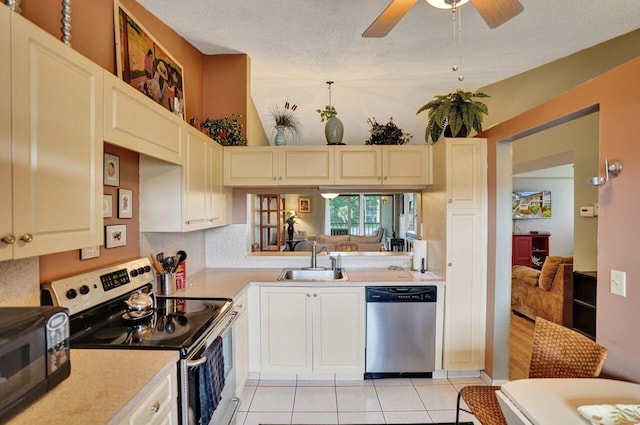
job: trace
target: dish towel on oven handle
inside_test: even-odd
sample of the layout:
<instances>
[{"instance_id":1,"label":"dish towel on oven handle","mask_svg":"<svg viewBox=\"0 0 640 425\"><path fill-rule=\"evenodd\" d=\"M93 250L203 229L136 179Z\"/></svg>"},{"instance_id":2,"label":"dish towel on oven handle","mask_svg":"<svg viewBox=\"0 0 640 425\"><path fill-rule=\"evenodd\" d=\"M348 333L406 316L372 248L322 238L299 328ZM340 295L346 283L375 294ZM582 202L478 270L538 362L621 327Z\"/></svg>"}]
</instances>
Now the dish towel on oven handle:
<instances>
[{"instance_id":1,"label":"dish towel on oven handle","mask_svg":"<svg viewBox=\"0 0 640 425\"><path fill-rule=\"evenodd\" d=\"M217 337L209 347L207 348L203 354L206 358L206 362L199 367L199 388L201 424L205 425L209 424L214 412L220 401L225 381L224 370L223 342L221 337Z\"/></svg>"}]
</instances>

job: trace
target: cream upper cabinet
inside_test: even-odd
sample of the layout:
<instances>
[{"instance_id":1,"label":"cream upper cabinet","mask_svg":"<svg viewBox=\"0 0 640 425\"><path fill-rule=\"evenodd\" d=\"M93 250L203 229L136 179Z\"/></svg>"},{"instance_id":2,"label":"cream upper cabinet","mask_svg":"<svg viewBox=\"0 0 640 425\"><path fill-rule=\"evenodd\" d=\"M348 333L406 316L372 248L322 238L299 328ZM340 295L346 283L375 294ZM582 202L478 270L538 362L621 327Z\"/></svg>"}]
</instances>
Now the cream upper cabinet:
<instances>
[{"instance_id":1,"label":"cream upper cabinet","mask_svg":"<svg viewBox=\"0 0 640 425\"><path fill-rule=\"evenodd\" d=\"M2 120L11 115L11 139L7 138L7 126L2 124L3 142L0 148L3 178L7 171L6 147L10 140L13 151L11 178L2 182L12 182L13 198L4 204L1 225L6 226L7 209L13 206L11 227L0 229L0 235L3 239L0 258L22 258L102 244L102 185L103 69L22 17L11 13L11 35L2 37L2 55L6 55L7 40L11 39L11 72L2 72L3 89L11 77L11 110L9 114L2 113ZM1 106L6 109L9 92L3 91ZM6 67L7 61L3 59L1 67ZM10 235L16 240L9 245ZM1 19L6 21L5 9ZM6 31L7 25L2 25L2 31Z\"/></svg>"},{"instance_id":2,"label":"cream upper cabinet","mask_svg":"<svg viewBox=\"0 0 640 425\"><path fill-rule=\"evenodd\" d=\"M184 165L182 166L144 155L140 156L140 231L171 232L183 232L210 228L227 224L230 217L231 191L221 185L222 165L222 149L216 142L185 123L184 134Z\"/></svg>"},{"instance_id":3,"label":"cream upper cabinet","mask_svg":"<svg viewBox=\"0 0 640 425\"><path fill-rule=\"evenodd\" d=\"M361 376L364 372L365 340L365 299L363 287L262 287L260 299L261 357L261 374L286 373L317 376L322 375L329 377L334 374L350 377Z\"/></svg>"},{"instance_id":4,"label":"cream upper cabinet","mask_svg":"<svg viewBox=\"0 0 640 425\"><path fill-rule=\"evenodd\" d=\"M333 184L334 164L333 149L328 146L297 146L293 147L224 147L224 184L228 186L265 186L286 185L297 186L324 185Z\"/></svg>"},{"instance_id":5,"label":"cream upper cabinet","mask_svg":"<svg viewBox=\"0 0 640 425\"><path fill-rule=\"evenodd\" d=\"M477 208L482 206L483 195L486 191L486 184L483 186L483 177L487 170L486 160L483 161L483 156L486 157L486 148L484 143L472 138L445 139L446 153L446 195L449 206L456 208Z\"/></svg>"},{"instance_id":6,"label":"cream upper cabinet","mask_svg":"<svg viewBox=\"0 0 640 425\"><path fill-rule=\"evenodd\" d=\"M224 174L224 185L229 186L266 186L277 185L278 167L278 154L277 149L270 147L228 146L223 148L224 152L223 170Z\"/></svg>"},{"instance_id":7,"label":"cream upper cabinet","mask_svg":"<svg viewBox=\"0 0 640 425\"><path fill-rule=\"evenodd\" d=\"M183 129L185 125L184 121L131 86L112 74L105 72L104 85L105 102L104 115L104 140L112 144L126 148L136 152L177 164L183 164L182 140L184 136Z\"/></svg>"},{"instance_id":8,"label":"cream upper cabinet","mask_svg":"<svg viewBox=\"0 0 640 425\"><path fill-rule=\"evenodd\" d=\"M0 7L0 183L0 198L2 202L0 209L0 239L9 238L16 238L13 234L12 205L12 166L11 115L11 72L10 11L9 7ZM0 241L0 261L11 259L13 255L13 246Z\"/></svg>"},{"instance_id":9,"label":"cream upper cabinet","mask_svg":"<svg viewBox=\"0 0 640 425\"><path fill-rule=\"evenodd\" d=\"M397 145L371 146L335 146L335 153L336 168L335 179L335 185L386 185L405 186L418 185L422 186L430 184L430 158L428 146Z\"/></svg>"},{"instance_id":10,"label":"cream upper cabinet","mask_svg":"<svg viewBox=\"0 0 640 425\"><path fill-rule=\"evenodd\" d=\"M329 146L296 146L294 147L280 147L278 150L278 184L289 185L329 185L334 183L334 150Z\"/></svg>"}]
</instances>

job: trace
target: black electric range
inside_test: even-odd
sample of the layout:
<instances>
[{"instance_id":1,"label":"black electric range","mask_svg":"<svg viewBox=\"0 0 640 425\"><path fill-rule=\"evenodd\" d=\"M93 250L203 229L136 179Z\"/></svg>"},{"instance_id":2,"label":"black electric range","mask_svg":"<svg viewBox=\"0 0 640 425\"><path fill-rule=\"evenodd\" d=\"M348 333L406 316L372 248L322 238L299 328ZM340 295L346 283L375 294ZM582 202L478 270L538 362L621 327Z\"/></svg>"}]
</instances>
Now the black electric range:
<instances>
[{"instance_id":1,"label":"black electric range","mask_svg":"<svg viewBox=\"0 0 640 425\"><path fill-rule=\"evenodd\" d=\"M162 297L154 296L155 274L151 269L148 259L142 258L130 262L86 273L46 284L43 291L43 303L67 307L70 311L70 344L72 348L116 348L180 350L181 357L185 358L191 351L233 308L232 300L224 298L196 298ZM149 294L154 300L155 308L143 317L134 317L129 314L125 301L133 294L140 291Z\"/></svg>"}]
</instances>

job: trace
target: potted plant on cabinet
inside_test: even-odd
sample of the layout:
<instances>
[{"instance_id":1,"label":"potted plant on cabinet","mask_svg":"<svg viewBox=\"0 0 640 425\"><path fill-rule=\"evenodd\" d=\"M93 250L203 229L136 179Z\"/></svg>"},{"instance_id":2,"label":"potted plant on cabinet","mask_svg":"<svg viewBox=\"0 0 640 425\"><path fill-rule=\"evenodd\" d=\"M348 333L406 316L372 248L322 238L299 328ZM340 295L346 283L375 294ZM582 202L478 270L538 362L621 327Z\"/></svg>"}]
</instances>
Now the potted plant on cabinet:
<instances>
[{"instance_id":1,"label":"potted plant on cabinet","mask_svg":"<svg viewBox=\"0 0 640 425\"><path fill-rule=\"evenodd\" d=\"M366 145L402 145L407 143L411 140L412 135L408 133L404 133L392 120L392 118L384 125L377 122L375 118L368 118L367 121L371 127L370 130L371 135L365 142Z\"/></svg>"},{"instance_id":2,"label":"potted plant on cabinet","mask_svg":"<svg viewBox=\"0 0 640 425\"><path fill-rule=\"evenodd\" d=\"M206 128L209 132L209 136L214 140L224 146L247 146L247 141L244 135L242 123L238 119L241 115L232 114L231 118L227 117L213 120L207 117L201 124L201 128Z\"/></svg>"},{"instance_id":3,"label":"potted plant on cabinet","mask_svg":"<svg viewBox=\"0 0 640 425\"><path fill-rule=\"evenodd\" d=\"M429 137L432 143L436 142L442 137L466 137L471 128L477 132L482 132L482 124L484 116L488 114L487 106L483 102L472 99L475 98L485 98L490 97L486 94L481 92L471 92L458 89L454 92L443 95L438 95L432 100L419 108L416 115L424 111L428 111L428 117L427 126L425 132L425 141L429 144Z\"/></svg>"},{"instance_id":4,"label":"potted plant on cabinet","mask_svg":"<svg viewBox=\"0 0 640 425\"><path fill-rule=\"evenodd\" d=\"M277 105L274 105L270 113L275 122L276 134L274 141L275 146L279 146L286 145L285 131L289 131L292 137L298 134L300 124L295 113L297 106L296 104L292 104L287 100L282 107Z\"/></svg>"}]
</instances>

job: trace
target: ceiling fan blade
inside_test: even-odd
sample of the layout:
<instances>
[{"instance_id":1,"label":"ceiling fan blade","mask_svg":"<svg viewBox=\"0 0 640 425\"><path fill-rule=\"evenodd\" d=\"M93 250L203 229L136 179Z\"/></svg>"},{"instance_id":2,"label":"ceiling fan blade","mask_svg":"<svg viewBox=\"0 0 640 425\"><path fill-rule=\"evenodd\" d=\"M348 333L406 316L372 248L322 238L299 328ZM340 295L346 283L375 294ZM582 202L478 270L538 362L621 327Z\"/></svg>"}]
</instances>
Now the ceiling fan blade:
<instances>
[{"instance_id":1,"label":"ceiling fan blade","mask_svg":"<svg viewBox=\"0 0 640 425\"><path fill-rule=\"evenodd\" d=\"M522 12L525 9L519 0L471 0L472 3L478 11L487 24L491 29L496 28Z\"/></svg>"},{"instance_id":2,"label":"ceiling fan blade","mask_svg":"<svg viewBox=\"0 0 640 425\"><path fill-rule=\"evenodd\" d=\"M387 35L417 1L418 0L393 0L368 28L362 34L363 37L383 37Z\"/></svg>"}]
</instances>

